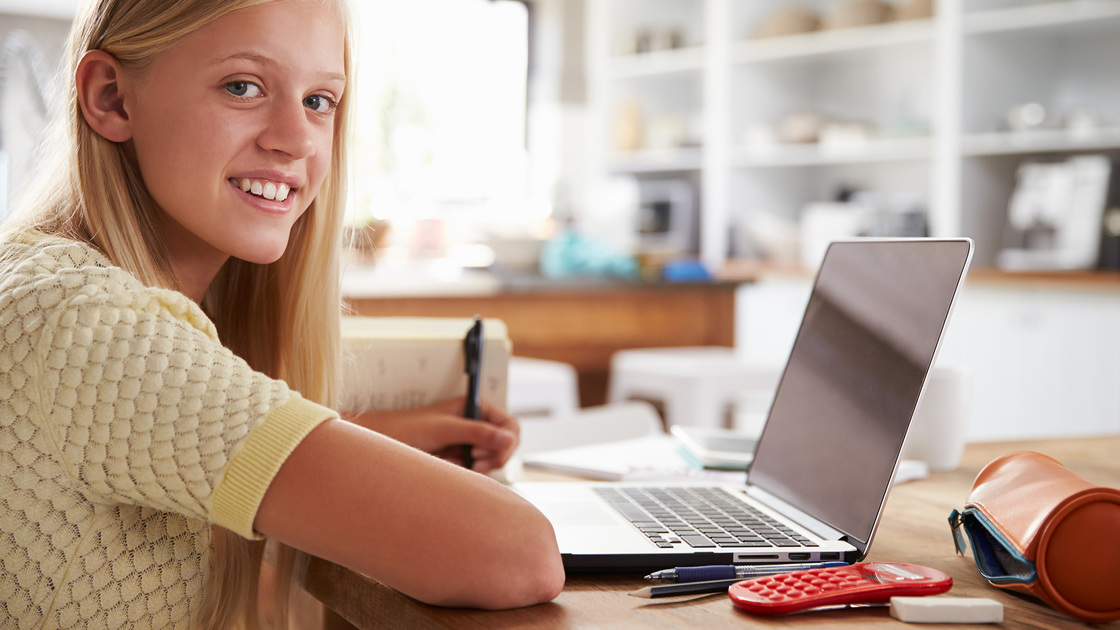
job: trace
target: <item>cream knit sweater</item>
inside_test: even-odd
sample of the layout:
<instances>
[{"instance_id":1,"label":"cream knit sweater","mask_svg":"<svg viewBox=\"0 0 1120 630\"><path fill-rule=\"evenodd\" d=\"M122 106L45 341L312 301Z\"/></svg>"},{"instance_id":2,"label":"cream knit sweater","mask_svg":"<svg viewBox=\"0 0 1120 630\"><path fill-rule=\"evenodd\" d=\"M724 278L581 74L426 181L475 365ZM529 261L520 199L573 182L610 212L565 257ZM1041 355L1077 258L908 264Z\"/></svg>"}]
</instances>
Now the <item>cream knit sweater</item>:
<instances>
[{"instance_id":1,"label":"cream knit sweater","mask_svg":"<svg viewBox=\"0 0 1120 630\"><path fill-rule=\"evenodd\" d=\"M255 372L219 343L213 324L191 300L173 291L147 288L87 245L26 233L0 245L0 628L189 628L206 584L212 522L249 538L258 504L283 461L305 434L335 413L301 398L282 383Z\"/></svg>"}]
</instances>

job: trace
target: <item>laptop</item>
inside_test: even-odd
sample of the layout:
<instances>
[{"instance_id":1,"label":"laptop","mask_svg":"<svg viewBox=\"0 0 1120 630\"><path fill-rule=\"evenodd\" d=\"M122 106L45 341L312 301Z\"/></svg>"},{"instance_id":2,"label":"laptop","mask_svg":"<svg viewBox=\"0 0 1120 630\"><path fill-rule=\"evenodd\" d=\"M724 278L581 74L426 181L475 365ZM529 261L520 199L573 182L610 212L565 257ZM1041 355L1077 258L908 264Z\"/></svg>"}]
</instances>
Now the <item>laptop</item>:
<instances>
[{"instance_id":1,"label":"laptop","mask_svg":"<svg viewBox=\"0 0 1120 630\"><path fill-rule=\"evenodd\" d=\"M816 276L805 313L780 380L745 483L692 483L520 482L511 486L550 518L567 571L624 572L699 565L836 561L859 562L868 552L898 466L906 436L972 256L971 239L859 239L831 243Z\"/></svg>"}]
</instances>

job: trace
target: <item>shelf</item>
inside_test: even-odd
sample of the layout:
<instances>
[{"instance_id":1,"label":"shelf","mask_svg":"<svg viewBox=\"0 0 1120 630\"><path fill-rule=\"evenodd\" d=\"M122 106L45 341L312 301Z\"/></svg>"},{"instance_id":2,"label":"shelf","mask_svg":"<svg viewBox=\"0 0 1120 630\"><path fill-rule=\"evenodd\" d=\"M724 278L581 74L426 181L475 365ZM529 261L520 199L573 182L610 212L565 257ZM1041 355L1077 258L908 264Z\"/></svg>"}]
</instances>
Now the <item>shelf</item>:
<instances>
[{"instance_id":1,"label":"shelf","mask_svg":"<svg viewBox=\"0 0 1120 630\"><path fill-rule=\"evenodd\" d=\"M813 166L912 160L923 160L931 158L931 140L927 137L884 139L873 140L862 146L840 149L832 149L814 144L796 145L778 145L766 148L739 148L733 154L732 159L734 166L755 168Z\"/></svg>"},{"instance_id":2,"label":"shelf","mask_svg":"<svg viewBox=\"0 0 1120 630\"><path fill-rule=\"evenodd\" d=\"M1053 2L1045 4L968 13L964 16L963 32L969 35L1018 31L1030 29L1053 29L1083 26L1098 26L1101 21L1120 20L1120 3L1115 0L1071 0L1062 2Z\"/></svg>"},{"instance_id":3,"label":"shelf","mask_svg":"<svg viewBox=\"0 0 1120 630\"><path fill-rule=\"evenodd\" d=\"M841 180L869 191L922 194L935 236L971 236L976 243L975 266L994 266L1003 242L1007 203L1014 186L1014 164L1025 159L1062 159L1080 152L1120 156L1120 114L1116 111L1114 58L1120 47L1120 0L954 0L937 3L941 11L933 18L758 39L746 35L781 0L624 0L587 2L590 20L602 37L590 62L599 64L592 103L599 126L592 128L597 173L640 175L646 181L660 174L685 176L697 186L696 240L700 257L713 267L726 258L740 236L731 229L747 212L737 200L744 196L758 198L796 218L796 209L829 194ZM705 149L611 153L608 139L621 97L641 98L647 112L689 114L689 140ZM608 55L612 21L625 14L629 26L650 14L686 14L699 19L691 23L690 48L621 57ZM840 120L868 121L868 141L833 143L853 138L824 135L825 144L776 144L783 116L813 107ZM1035 102L1070 112L1083 107L1100 128L1089 131L987 132L1017 104ZM892 121L922 121L922 127L886 125ZM753 124L774 126L770 134L754 133ZM807 4L820 9L834 0L814 0Z\"/></svg>"},{"instance_id":4,"label":"shelf","mask_svg":"<svg viewBox=\"0 0 1120 630\"><path fill-rule=\"evenodd\" d=\"M989 267L974 267L969 270L966 282L971 285L1022 287L1054 287L1072 289L1086 289L1112 291L1120 291L1120 271L1096 269L1051 271L1011 271ZM794 279L811 282L816 271L795 263L779 263L754 259L728 259L716 273L717 279L724 282L751 283L770 278Z\"/></svg>"},{"instance_id":5,"label":"shelf","mask_svg":"<svg viewBox=\"0 0 1120 630\"><path fill-rule=\"evenodd\" d=\"M617 56L611 59L610 66L610 73L616 79L620 78L654 76L685 72L701 71L704 66L704 49L700 47L687 47L678 49Z\"/></svg>"},{"instance_id":6,"label":"shelf","mask_svg":"<svg viewBox=\"0 0 1120 630\"><path fill-rule=\"evenodd\" d=\"M1120 128L1108 128L1076 133L1066 130L1047 130L1043 131L984 133L967 135L962 140L962 153L969 157L1025 154L1107 150L1120 149Z\"/></svg>"},{"instance_id":7,"label":"shelf","mask_svg":"<svg viewBox=\"0 0 1120 630\"><path fill-rule=\"evenodd\" d=\"M826 55L884 48L909 44L932 42L934 32L932 20L925 19L903 22L809 33L741 42L732 45L731 63L743 64Z\"/></svg>"},{"instance_id":8,"label":"shelf","mask_svg":"<svg viewBox=\"0 0 1120 630\"><path fill-rule=\"evenodd\" d=\"M615 152L610 155L608 161L608 169L615 173L645 173L699 170L702 165L702 150L697 147L674 149L653 149L625 152Z\"/></svg>"}]
</instances>

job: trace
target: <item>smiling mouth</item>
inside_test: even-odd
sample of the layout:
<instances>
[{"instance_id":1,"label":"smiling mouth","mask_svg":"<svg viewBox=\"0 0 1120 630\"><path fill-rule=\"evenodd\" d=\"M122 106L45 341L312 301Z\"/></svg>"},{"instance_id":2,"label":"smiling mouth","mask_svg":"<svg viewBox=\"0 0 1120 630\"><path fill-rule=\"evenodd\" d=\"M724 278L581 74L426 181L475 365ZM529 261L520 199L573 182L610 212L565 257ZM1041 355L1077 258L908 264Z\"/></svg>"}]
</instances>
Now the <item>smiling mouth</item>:
<instances>
[{"instance_id":1,"label":"smiling mouth","mask_svg":"<svg viewBox=\"0 0 1120 630\"><path fill-rule=\"evenodd\" d=\"M230 183L245 192L265 199L280 202L285 201L292 189L287 184L275 182L267 180L246 178L230 178Z\"/></svg>"}]
</instances>

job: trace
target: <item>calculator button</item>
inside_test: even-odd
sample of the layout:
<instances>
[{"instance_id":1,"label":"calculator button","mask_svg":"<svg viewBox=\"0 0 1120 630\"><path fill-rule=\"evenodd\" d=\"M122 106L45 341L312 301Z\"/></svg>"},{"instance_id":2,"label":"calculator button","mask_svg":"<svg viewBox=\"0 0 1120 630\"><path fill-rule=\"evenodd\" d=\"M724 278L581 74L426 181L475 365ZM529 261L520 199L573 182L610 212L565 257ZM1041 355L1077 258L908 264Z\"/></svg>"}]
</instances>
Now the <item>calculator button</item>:
<instances>
[{"instance_id":1,"label":"calculator button","mask_svg":"<svg viewBox=\"0 0 1120 630\"><path fill-rule=\"evenodd\" d=\"M759 614L782 614L822 606L852 603L883 602L893 595L906 595L910 594L931 595L947 591L952 585L951 577L933 569L911 565L890 565L898 571L880 570L880 562L840 569L801 571L768 579L769 588L749 589L756 581L746 580L737 583L729 589L730 596L737 607ZM913 580L897 579L897 576L911 574L919 576ZM888 578L884 583L875 578L879 574Z\"/></svg>"}]
</instances>

